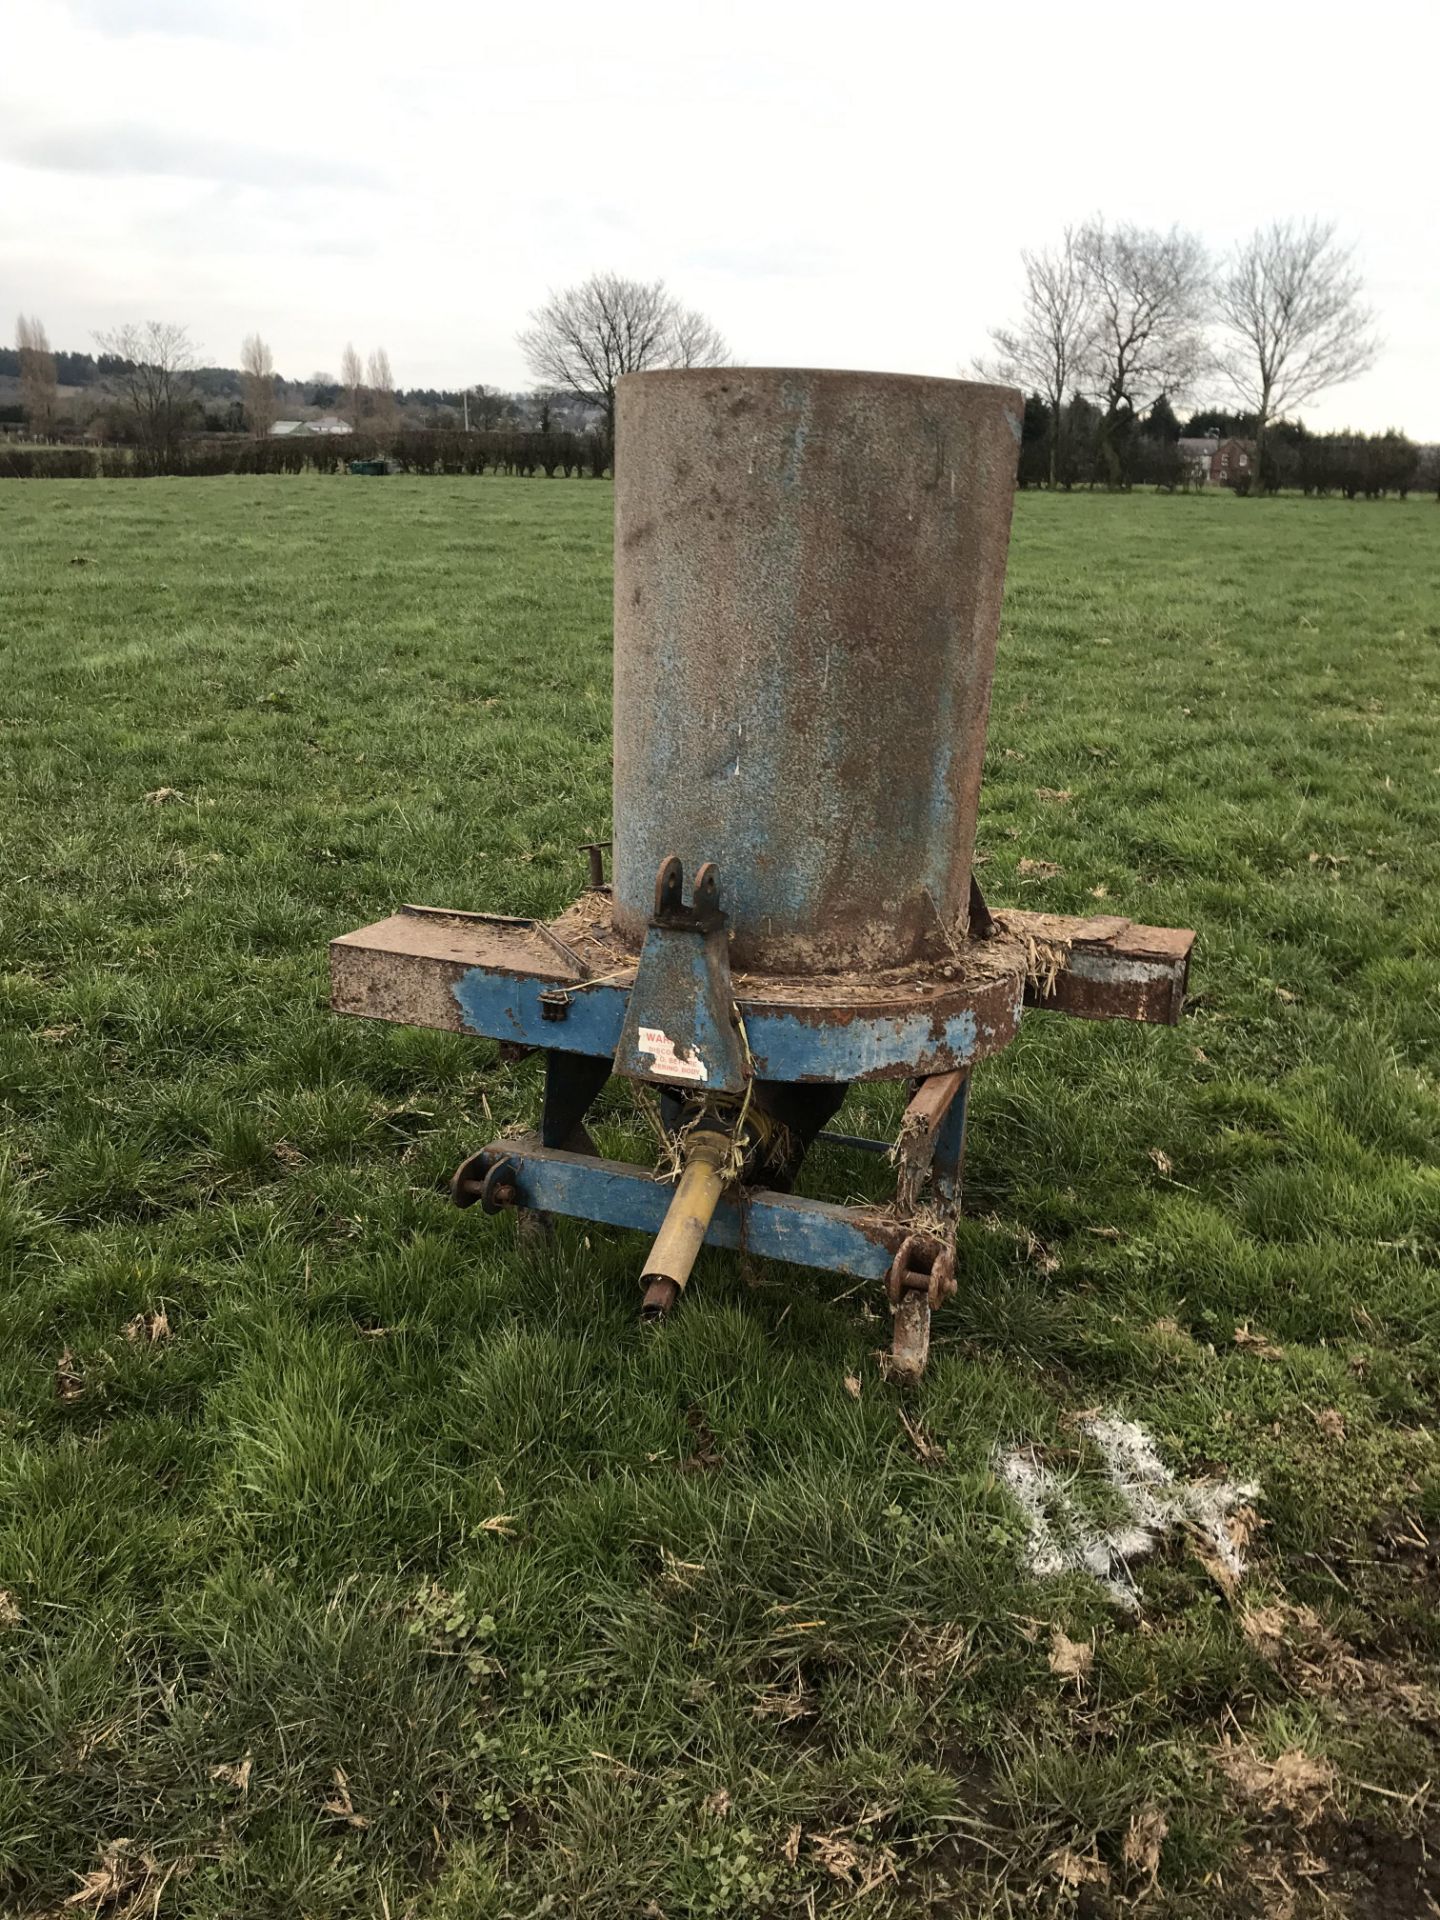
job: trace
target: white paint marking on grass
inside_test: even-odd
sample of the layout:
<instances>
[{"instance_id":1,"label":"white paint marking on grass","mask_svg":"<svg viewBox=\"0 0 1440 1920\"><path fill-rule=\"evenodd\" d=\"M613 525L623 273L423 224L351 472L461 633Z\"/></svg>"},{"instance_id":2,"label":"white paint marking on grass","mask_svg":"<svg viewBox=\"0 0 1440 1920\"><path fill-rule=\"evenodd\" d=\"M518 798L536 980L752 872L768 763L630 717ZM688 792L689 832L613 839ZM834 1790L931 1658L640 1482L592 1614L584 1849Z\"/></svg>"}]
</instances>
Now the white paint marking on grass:
<instances>
[{"instance_id":1,"label":"white paint marking on grass","mask_svg":"<svg viewBox=\"0 0 1440 1920\"><path fill-rule=\"evenodd\" d=\"M1040 1463L1028 1448L996 1453L995 1468L1021 1507L1030 1530L1024 1560L1036 1578L1054 1578L1068 1572L1083 1572L1097 1581L1116 1604L1137 1611L1141 1597L1129 1564L1153 1551L1162 1536L1186 1525L1198 1532L1220 1566L1236 1581L1244 1573L1244 1559L1227 1523L1232 1512L1259 1496L1258 1484L1207 1481L1179 1482L1161 1459L1154 1442L1139 1424L1112 1414L1083 1415L1079 1422L1103 1457L1106 1477L1124 1517L1106 1528L1075 1498L1078 1476L1063 1476Z\"/></svg>"}]
</instances>

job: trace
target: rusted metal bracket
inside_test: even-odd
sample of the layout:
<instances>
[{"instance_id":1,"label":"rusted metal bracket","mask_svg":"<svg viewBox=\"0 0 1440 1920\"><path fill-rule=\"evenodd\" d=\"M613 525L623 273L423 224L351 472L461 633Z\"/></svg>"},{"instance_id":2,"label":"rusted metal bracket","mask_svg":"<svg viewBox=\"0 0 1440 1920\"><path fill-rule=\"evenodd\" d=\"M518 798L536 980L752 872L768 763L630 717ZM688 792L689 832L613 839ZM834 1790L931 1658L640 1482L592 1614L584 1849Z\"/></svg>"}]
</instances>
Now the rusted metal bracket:
<instances>
[{"instance_id":1,"label":"rusted metal bracket","mask_svg":"<svg viewBox=\"0 0 1440 1920\"><path fill-rule=\"evenodd\" d=\"M471 1155L457 1169L451 1181L451 1196L455 1205L463 1209L479 1202L484 1213L492 1215L518 1205L517 1170L514 1161L491 1147Z\"/></svg>"},{"instance_id":2,"label":"rusted metal bracket","mask_svg":"<svg viewBox=\"0 0 1440 1920\"><path fill-rule=\"evenodd\" d=\"M961 1104L957 1148L963 1150L964 1105L968 1098L969 1070L964 1068L920 1080L905 1110L897 1142L897 1205L902 1215L908 1216L918 1203L924 1183L934 1172L938 1184L947 1181L943 1198L947 1212L952 1198L958 1202L958 1194L952 1195L949 1188L958 1183L958 1153L938 1156L944 1164L937 1164L937 1144L945 1132L945 1145L950 1146L948 1134L955 1131L953 1123L947 1133L946 1126L958 1100ZM957 1164L947 1164L953 1158Z\"/></svg>"},{"instance_id":3,"label":"rusted metal bracket","mask_svg":"<svg viewBox=\"0 0 1440 1920\"><path fill-rule=\"evenodd\" d=\"M907 1381L919 1379L928 1361L931 1314L956 1291L954 1248L914 1235L906 1236L896 1253L887 1277L886 1290L894 1319L891 1353L888 1368L891 1377Z\"/></svg>"},{"instance_id":4,"label":"rusted metal bracket","mask_svg":"<svg viewBox=\"0 0 1440 1920\"><path fill-rule=\"evenodd\" d=\"M612 849L614 842L606 840L602 842L582 843L578 850L586 856L588 865L588 891L608 891L604 868L604 854Z\"/></svg>"},{"instance_id":5,"label":"rusted metal bracket","mask_svg":"<svg viewBox=\"0 0 1440 1920\"><path fill-rule=\"evenodd\" d=\"M654 914L649 922L614 1059L614 1072L628 1077L734 1095L744 1092L748 1069L740 1041L730 970L726 918L719 906L718 877L714 866L706 862L697 873L690 905L683 901L683 873L680 860L672 855L663 860L657 874Z\"/></svg>"}]
</instances>

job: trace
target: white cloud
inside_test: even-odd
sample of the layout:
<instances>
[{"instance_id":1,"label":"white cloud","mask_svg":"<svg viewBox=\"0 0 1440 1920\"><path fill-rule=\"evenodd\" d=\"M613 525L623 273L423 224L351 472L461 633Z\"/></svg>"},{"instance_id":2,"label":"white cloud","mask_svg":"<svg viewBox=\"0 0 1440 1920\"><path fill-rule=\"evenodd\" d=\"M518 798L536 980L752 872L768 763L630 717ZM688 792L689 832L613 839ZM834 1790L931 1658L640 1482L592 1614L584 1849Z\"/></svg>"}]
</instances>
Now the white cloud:
<instances>
[{"instance_id":1,"label":"white cloud","mask_svg":"<svg viewBox=\"0 0 1440 1920\"><path fill-rule=\"evenodd\" d=\"M65 11L78 23L109 37L125 38L140 35L162 35L206 39L248 39L258 37L258 23L231 6L206 6L202 0L69 0Z\"/></svg>"},{"instance_id":2,"label":"white cloud","mask_svg":"<svg viewBox=\"0 0 1440 1920\"><path fill-rule=\"evenodd\" d=\"M1431 4L1400 0L1357 25L1348 5L1217 0L1198 17L1120 0L1079 12L1054 0L1025 0L1004 9L921 0L816 5L750 0L703 12L649 0L481 8L451 0L33 0L9 23L0 94L0 244L13 304L42 314L56 342L77 346L114 319L159 314L186 321L215 358L234 359L243 333L259 325L288 372L334 362L346 337L387 344L401 383L527 383L514 332L545 293L602 265L667 280L711 313L748 360L955 374L1014 307L1021 248L1088 214L1194 226L1219 247L1272 215L1333 216L1357 246L1389 346L1374 372L1305 412L1313 424L1388 425L1440 439L1440 398L1433 377L1440 290L1435 186L1412 156L1428 117L1440 21Z\"/></svg>"},{"instance_id":3,"label":"white cloud","mask_svg":"<svg viewBox=\"0 0 1440 1920\"><path fill-rule=\"evenodd\" d=\"M11 140L7 155L17 166L86 174L151 175L193 180L215 180L298 190L318 184L375 188L383 183L375 168L349 160L316 154L306 155L233 140L175 133L170 129L123 123L38 130Z\"/></svg>"}]
</instances>

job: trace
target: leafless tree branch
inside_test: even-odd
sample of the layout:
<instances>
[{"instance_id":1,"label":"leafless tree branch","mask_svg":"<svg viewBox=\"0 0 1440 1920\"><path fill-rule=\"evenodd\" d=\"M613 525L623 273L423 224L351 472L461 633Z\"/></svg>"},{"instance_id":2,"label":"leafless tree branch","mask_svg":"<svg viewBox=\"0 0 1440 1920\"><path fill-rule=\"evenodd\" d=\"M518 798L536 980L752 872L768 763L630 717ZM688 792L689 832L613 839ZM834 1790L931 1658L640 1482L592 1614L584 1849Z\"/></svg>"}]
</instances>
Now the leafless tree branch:
<instances>
[{"instance_id":1,"label":"leafless tree branch","mask_svg":"<svg viewBox=\"0 0 1440 1920\"><path fill-rule=\"evenodd\" d=\"M53 427L57 403L56 365L44 325L37 317L20 314L17 321L16 344L20 362L21 398L30 432L35 435L47 435Z\"/></svg>"},{"instance_id":2,"label":"leafless tree branch","mask_svg":"<svg viewBox=\"0 0 1440 1920\"><path fill-rule=\"evenodd\" d=\"M682 368L716 367L732 364L732 356L726 339L714 323L698 311L677 306L674 312L667 358L670 364Z\"/></svg>"},{"instance_id":3,"label":"leafless tree branch","mask_svg":"<svg viewBox=\"0 0 1440 1920\"><path fill-rule=\"evenodd\" d=\"M252 433L258 438L265 438L269 433L279 411L275 387L275 368L270 348L257 332L246 336L242 346L241 367L245 411Z\"/></svg>"},{"instance_id":4,"label":"leafless tree branch","mask_svg":"<svg viewBox=\"0 0 1440 1920\"><path fill-rule=\"evenodd\" d=\"M1241 402L1256 418L1256 483L1263 486L1262 457L1268 424L1320 393L1357 377L1373 365L1380 349L1371 311L1363 302L1363 282L1349 251L1335 243L1335 228L1331 223L1278 221L1256 231L1233 255L1215 298L1227 345L1220 364Z\"/></svg>"},{"instance_id":5,"label":"leafless tree branch","mask_svg":"<svg viewBox=\"0 0 1440 1920\"><path fill-rule=\"evenodd\" d=\"M340 383L345 392L345 408L351 427L358 431L365 408L365 374L361 357L352 342L347 342L341 357Z\"/></svg>"},{"instance_id":6,"label":"leafless tree branch","mask_svg":"<svg viewBox=\"0 0 1440 1920\"><path fill-rule=\"evenodd\" d=\"M1026 283L1022 316L1015 328L991 328L994 356L976 363L982 377L996 379L1040 395L1051 408L1050 485L1056 485L1064 407L1091 355L1097 321L1088 274L1075 231L1067 226L1057 248L1022 252Z\"/></svg>"},{"instance_id":7,"label":"leafless tree branch","mask_svg":"<svg viewBox=\"0 0 1440 1920\"><path fill-rule=\"evenodd\" d=\"M532 372L543 385L567 392L604 411L606 434L613 437L616 382L624 375L658 367L727 364L730 355L723 337L704 316L679 306L661 281L641 282L612 273L596 273L580 285L554 294L530 315L532 324L517 336Z\"/></svg>"},{"instance_id":8,"label":"leafless tree branch","mask_svg":"<svg viewBox=\"0 0 1440 1920\"><path fill-rule=\"evenodd\" d=\"M1121 412L1140 413L1163 394L1173 399L1187 394L1210 361L1205 336L1209 259L1199 238L1175 226L1165 232L1124 224L1110 228L1098 217L1081 229L1076 245L1093 299L1095 326L1087 356L1089 385L1105 409L1104 435L1112 435Z\"/></svg>"},{"instance_id":9,"label":"leafless tree branch","mask_svg":"<svg viewBox=\"0 0 1440 1920\"><path fill-rule=\"evenodd\" d=\"M144 458L159 472L171 465L180 441L196 410L191 376L197 360L185 326L174 323L151 321L141 324L132 323L95 336L102 351L120 363L106 374L117 390L121 411L127 415Z\"/></svg>"},{"instance_id":10,"label":"leafless tree branch","mask_svg":"<svg viewBox=\"0 0 1440 1920\"><path fill-rule=\"evenodd\" d=\"M395 383L386 349L382 345L369 354L367 373L367 418L372 430L381 435L392 434L399 424L399 410L394 391Z\"/></svg>"}]
</instances>

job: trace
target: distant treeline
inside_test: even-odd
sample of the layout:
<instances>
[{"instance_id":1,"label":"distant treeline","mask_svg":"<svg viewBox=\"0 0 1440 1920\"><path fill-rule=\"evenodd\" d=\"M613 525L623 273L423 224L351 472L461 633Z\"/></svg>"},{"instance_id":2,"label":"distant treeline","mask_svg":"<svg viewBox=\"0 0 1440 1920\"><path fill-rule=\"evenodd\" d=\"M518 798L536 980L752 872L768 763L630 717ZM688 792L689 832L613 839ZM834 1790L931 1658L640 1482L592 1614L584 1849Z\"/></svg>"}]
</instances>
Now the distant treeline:
<instances>
[{"instance_id":1,"label":"distant treeline","mask_svg":"<svg viewBox=\"0 0 1440 1920\"><path fill-rule=\"evenodd\" d=\"M376 437L365 433L288 435L261 440L237 436L185 440L169 458L156 462L137 448L105 446L8 446L0 439L0 478L112 478L320 472L343 470L353 460L384 458L401 471L453 475L491 472L525 476L600 477L610 469L610 448L603 436L593 433L510 430L471 431L411 429Z\"/></svg>"},{"instance_id":2,"label":"distant treeline","mask_svg":"<svg viewBox=\"0 0 1440 1920\"><path fill-rule=\"evenodd\" d=\"M1099 409L1078 395L1060 411L1058 421L1045 401L1033 395L1026 401L1018 478L1022 488L1049 484L1053 442L1057 483L1062 489L1149 486L1173 492L1208 485L1207 466L1193 458L1182 439L1209 436L1251 442L1253 422L1243 415L1201 414L1182 425L1163 398L1144 417L1120 413L1104 423ZM1420 446L1401 432L1315 434L1297 422L1271 422L1263 455L1265 490L1292 489L1312 495L1377 498L1392 492L1402 498L1416 490L1440 492L1440 448ZM1247 491L1243 477L1232 490Z\"/></svg>"},{"instance_id":3,"label":"distant treeline","mask_svg":"<svg viewBox=\"0 0 1440 1920\"><path fill-rule=\"evenodd\" d=\"M81 387L101 382L127 364L120 357L103 353L98 355L65 351L54 351L55 377L59 385ZM21 373L21 356L17 349L0 344L0 377L19 378Z\"/></svg>"},{"instance_id":4,"label":"distant treeline","mask_svg":"<svg viewBox=\"0 0 1440 1920\"><path fill-rule=\"evenodd\" d=\"M106 387L134 363L117 354L53 350L55 382L62 388ZM239 405L244 395L244 376L238 368L203 365L187 369L186 379L208 413L218 410L217 403L231 401ZM343 403L345 392L339 381L320 372L305 380L288 380L275 375L275 388L299 404L331 409ZM461 409L466 389L415 388L396 390L396 401L404 406ZM501 407L518 397L497 395L488 387L471 385L470 391L472 416L480 408ZM16 348L0 344L0 378L20 379L22 357Z\"/></svg>"},{"instance_id":5,"label":"distant treeline","mask_svg":"<svg viewBox=\"0 0 1440 1920\"><path fill-rule=\"evenodd\" d=\"M298 434L259 440L241 435L199 436L184 440L165 458L157 459L139 447L84 445L24 446L0 440L0 478L127 478L343 471L352 460L384 458L396 471L452 475L492 473L551 477L600 477L612 469L610 444L600 433L501 428L481 431L412 428L384 434ZM1440 497L1440 449L1420 447L1400 432L1311 434L1301 426L1272 427L1265 455L1268 486L1354 499L1432 490ZM1204 472L1187 459L1179 433L1145 420L1127 440L1122 487L1145 486L1176 492L1205 485ZM1105 458L1085 431L1081 403L1063 420L1058 482L1063 489L1113 487ZM1018 475L1021 487L1046 485L1049 469L1049 411L1034 399L1027 404ZM1243 438L1243 422L1232 423Z\"/></svg>"}]
</instances>

